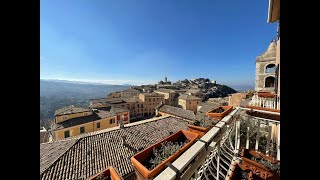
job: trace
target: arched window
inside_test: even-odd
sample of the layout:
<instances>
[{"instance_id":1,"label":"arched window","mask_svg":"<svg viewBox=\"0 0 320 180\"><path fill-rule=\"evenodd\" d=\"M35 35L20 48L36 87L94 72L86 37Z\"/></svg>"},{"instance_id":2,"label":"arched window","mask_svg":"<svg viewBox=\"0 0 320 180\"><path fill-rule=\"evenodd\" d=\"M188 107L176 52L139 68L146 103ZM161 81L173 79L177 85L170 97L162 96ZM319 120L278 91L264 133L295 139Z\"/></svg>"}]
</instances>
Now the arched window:
<instances>
[{"instance_id":1,"label":"arched window","mask_svg":"<svg viewBox=\"0 0 320 180\"><path fill-rule=\"evenodd\" d=\"M275 64L270 64L266 66L265 73L275 73L276 69L276 68Z\"/></svg>"},{"instance_id":2,"label":"arched window","mask_svg":"<svg viewBox=\"0 0 320 180\"><path fill-rule=\"evenodd\" d=\"M266 78L265 81L265 87L274 87L275 85L275 78L271 76L270 76Z\"/></svg>"}]
</instances>

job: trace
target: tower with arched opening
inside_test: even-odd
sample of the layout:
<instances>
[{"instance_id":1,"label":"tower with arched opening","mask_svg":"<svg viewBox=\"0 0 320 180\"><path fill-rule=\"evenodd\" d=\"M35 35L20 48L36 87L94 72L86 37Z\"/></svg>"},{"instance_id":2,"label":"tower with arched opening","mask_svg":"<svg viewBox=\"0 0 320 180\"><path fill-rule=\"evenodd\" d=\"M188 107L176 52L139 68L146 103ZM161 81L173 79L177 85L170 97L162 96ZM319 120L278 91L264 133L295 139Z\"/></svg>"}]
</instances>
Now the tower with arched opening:
<instances>
[{"instance_id":1,"label":"tower with arched opening","mask_svg":"<svg viewBox=\"0 0 320 180\"><path fill-rule=\"evenodd\" d=\"M276 49L277 49L275 40L272 40L267 50L262 54L256 58L256 69L255 90L257 91L265 91L274 92L276 84Z\"/></svg>"}]
</instances>

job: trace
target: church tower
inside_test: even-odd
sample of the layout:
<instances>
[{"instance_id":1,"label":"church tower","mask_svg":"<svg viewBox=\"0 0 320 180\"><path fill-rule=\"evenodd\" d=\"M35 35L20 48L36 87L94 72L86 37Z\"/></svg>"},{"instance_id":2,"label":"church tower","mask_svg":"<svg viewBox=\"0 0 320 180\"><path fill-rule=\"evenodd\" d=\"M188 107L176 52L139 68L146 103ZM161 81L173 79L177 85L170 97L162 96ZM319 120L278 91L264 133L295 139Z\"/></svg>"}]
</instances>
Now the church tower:
<instances>
[{"instance_id":1,"label":"church tower","mask_svg":"<svg viewBox=\"0 0 320 180\"><path fill-rule=\"evenodd\" d=\"M255 91L266 91L274 93L275 88L276 84L276 76L275 78L276 72L276 49L277 49L275 40L272 40L267 50L262 54L256 58L256 72L255 87Z\"/></svg>"}]
</instances>

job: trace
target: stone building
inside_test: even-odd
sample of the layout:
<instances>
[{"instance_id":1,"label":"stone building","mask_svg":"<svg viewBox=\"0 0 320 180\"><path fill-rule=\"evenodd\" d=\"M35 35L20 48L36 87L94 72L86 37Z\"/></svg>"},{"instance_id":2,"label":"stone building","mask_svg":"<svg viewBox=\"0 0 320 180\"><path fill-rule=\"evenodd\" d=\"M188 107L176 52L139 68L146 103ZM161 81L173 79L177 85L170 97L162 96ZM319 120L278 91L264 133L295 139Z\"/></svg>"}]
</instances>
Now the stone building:
<instances>
[{"instance_id":1,"label":"stone building","mask_svg":"<svg viewBox=\"0 0 320 180\"><path fill-rule=\"evenodd\" d=\"M177 106L178 102L178 99L176 97L177 93L174 91L170 89L159 89L154 91L155 93L164 95L164 104L167 105L173 106Z\"/></svg>"},{"instance_id":2,"label":"stone building","mask_svg":"<svg viewBox=\"0 0 320 180\"><path fill-rule=\"evenodd\" d=\"M268 48L264 53L257 57L256 62L256 75L255 90L258 91L265 91L274 92L276 83L275 79L276 71L276 57L277 45L274 39L270 44Z\"/></svg>"},{"instance_id":3,"label":"stone building","mask_svg":"<svg viewBox=\"0 0 320 180\"><path fill-rule=\"evenodd\" d=\"M92 109L77 107L73 106L67 106L63 108L56 110L55 115L55 121L52 126L53 138L56 140L80 135L81 134L92 132L113 127L118 126L122 115L125 124L130 123L129 110L121 108L115 107L108 107L97 109Z\"/></svg>"},{"instance_id":4,"label":"stone building","mask_svg":"<svg viewBox=\"0 0 320 180\"><path fill-rule=\"evenodd\" d=\"M180 95L178 101L178 105L182 107L182 108L186 110L190 110L194 112L195 114L197 111L197 107L201 104L202 100L202 99L192 95L186 94L182 94L184 95Z\"/></svg>"}]
</instances>

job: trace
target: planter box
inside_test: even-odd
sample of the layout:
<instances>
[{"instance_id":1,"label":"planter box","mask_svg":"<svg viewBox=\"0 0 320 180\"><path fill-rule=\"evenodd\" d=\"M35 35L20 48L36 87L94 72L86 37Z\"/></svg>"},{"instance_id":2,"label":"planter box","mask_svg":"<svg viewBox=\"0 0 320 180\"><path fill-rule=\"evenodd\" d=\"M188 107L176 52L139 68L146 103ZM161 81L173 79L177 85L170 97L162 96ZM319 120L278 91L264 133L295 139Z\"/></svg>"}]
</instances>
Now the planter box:
<instances>
[{"instance_id":1,"label":"planter box","mask_svg":"<svg viewBox=\"0 0 320 180\"><path fill-rule=\"evenodd\" d=\"M251 159L253 157L261 157L266 160L270 161L272 164L276 164L280 162L280 161L276 159L261 153L254 150L245 149L243 148L241 153L241 157L246 157L244 158Z\"/></svg>"},{"instance_id":2,"label":"planter box","mask_svg":"<svg viewBox=\"0 0 320 180\"><path fill-rule=\"evenodd\" d=\"M261 112L250 110L252 111L248 110L245 112L249 115L262 118L275 120L280 121L280 115L276 114L273 114Z\"/></svg>"},{"instance_id":3,"label":"planter box","mask_svg":"<svg viewBox=\"0 0 320 180\"><path fill-rule=\"evenodd\" d=\"M258 92L258 97L269 98L275 98L276 96L276 94L269 92Z\"/></svg>"},{"instance_id":4,"label":"planter box","mask_svg":"<svg viewBox=\"0 0 320 180\"><path fill-rule=\"evenodd\" d=\"M254 178L253 179L253 174L251 170L250 169L250 168L243 166L237 163L236 164L232 166L230 174L226 177L226 180L237 180L241 179L242 173L243 172L247 172L248 174L248 175L247 179L249 180L253 180Z\"/></svg>"},{"instance_id":5,"label":"planter box","mask_svg":"<svg viewBox=\"0 0 320 180\"><path fill-rule=\"evenodd\" d=\"M280 110L279 109L275 109L267 108L256 106L247 105L246 108L254 109L267 111L276 112L280 113Z\"/></svg>"},{"instance_id":6,"label":"planter box","mask_svg":"<svg viewBox=\"0 0 320 180\"><path fill-rule=\"evenodd\" d=\"M122 180L122 179L118 174L115 169L111 166L110 167L95 175L89 178L88 180L96 180L100 174L103 174L105 178L106 177L110 177L106 179L109 180Z\"/></svg>"},{"instance_id":7,"label":"planter box","mask_svg":"<svg viewBox=\"0 0 320 180\"><path fill-rule=\"evenodd\" d=\"M255 175L261 178L261 179L268 180L280 180L280 177L278 173L259 163L255 161L248 159L244 157L241 157L242 161L241 165L245 167L250 169L254 175Z\"/></svg>"},{"instance_id":8,"label":"planter box","mask_svg":"<svg viewBox=\"0 0 320 180\"><path fill-rule=\"evenodd\" d=\"M206 112L206 115L209 116L214 119L220 120L231 112L233 108L233 106L220 106L208 112ZM225 110L221 113L215 113L215 110L219 109L220 107L224 109Z\"/></svg>"},{"instance_id":9,"label":"planter box","mask_svg":"<svg viewBox=\"0 0 320 180\"><path fill-rule=\"evenodd\" d=\"M204 127L192 125L189 124L188 126L189 130L190 131L197 134L201 137L209 131L213 126L211 125L206 128Z\"/></svg>"},{"instance_id":10,"label":"planter box","mask_svg":"<svg viewBox=\"0 0 320 180\"><path fill-rule=\"evenodd\" d=\"M195 142L199 135L195 133L183 130L181 130L171 135L157 143L150 146L144 150L131 157L131 161L135 169L136 173L138 179L149 179L153 178L165 169L166 164L169 162L171 163L176 159ZM186 144L178 151L165 160L160 164L153 169L149 170L142 164L146 161L150 159L150 158L153 154L153 148L159 149L161 147L161 143L165 142L166 141L170 141L174 142L178 140L178 139L184 137L190 140L191 141Z\"/></svg>"}]
</instances>

